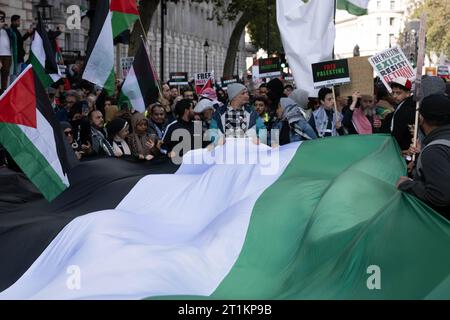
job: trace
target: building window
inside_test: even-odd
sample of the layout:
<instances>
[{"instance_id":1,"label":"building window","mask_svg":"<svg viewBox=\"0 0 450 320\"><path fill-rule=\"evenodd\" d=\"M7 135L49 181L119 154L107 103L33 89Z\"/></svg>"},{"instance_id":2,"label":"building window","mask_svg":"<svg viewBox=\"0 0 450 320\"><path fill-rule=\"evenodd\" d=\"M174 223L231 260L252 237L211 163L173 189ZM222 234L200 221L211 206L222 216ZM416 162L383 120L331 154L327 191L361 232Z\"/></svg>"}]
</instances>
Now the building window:
<instances>
[{"instance_id":1,"label":"building window","mask_svg":"<svg viewBox=\"0 0 450 320\"><path fill-rule=\"evenodd\" d=\"M380 26L381 26L382 22L382 18L381 17L377 17L377 25Z\"/></svg>"},{"instance_id":2,"label":"building window","mask_svg":"<svg viewBox=\"0 0 450 320\"><path fill-rule=\"evenodd\" d=\"M381 34L377 34L376 39L376 46L379 47L381 46Z\"/></svg>"},{"instance_id":3,"label":"building window","mask_svg":"<svg viewBox=\"0 0 450 320\"><path fill-rule=\"evenodd\" d=\"M394 26L395 22L395 18L392 18L392 16L389 20L389 24L391 27Z\"/></svg>"},{"instance_id":4,"label":"building window","mask_svg":"<svg viewBox=\"0 0 450 320\"><path fill-rule=\"evenodd\" d=\"M395 0L391 0L390 3L390 9L393 10L395 9L396 5Z\"/></svg>"},{"instance_id":5,"label":"building window","mask_svg":"<svg viewBox=\"0 0 450 320\"><path fill-rule=\"evenodd\" d=\"M396 44L396 42L394 34L390 34L389 37L389 47L395 46Z\"/></svg>"}]
</instances>

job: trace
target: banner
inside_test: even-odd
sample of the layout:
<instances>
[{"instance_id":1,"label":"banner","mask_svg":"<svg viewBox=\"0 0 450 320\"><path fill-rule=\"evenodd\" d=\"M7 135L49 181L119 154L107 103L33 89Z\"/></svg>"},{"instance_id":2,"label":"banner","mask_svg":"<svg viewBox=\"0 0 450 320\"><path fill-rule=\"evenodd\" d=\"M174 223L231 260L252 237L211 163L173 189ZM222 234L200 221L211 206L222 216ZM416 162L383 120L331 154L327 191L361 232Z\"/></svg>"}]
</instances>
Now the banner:
<instances>
[{"instance_id":1,"label":"banner","mask_svg":"<svg viewBox=\"0 0 450 320\"><path fill-rule=\"evenodd\" d=\"M424 70L424 74L428 76L437 76L437 68L435 67L425 67Z\"/></svg>"},{"instance_id":2,"label":"banner","mask_svg":"<svg viewBox=\"0 0 450 320\"><path fill-rule=\"evenodd\" d=\"M131 67L133 63L134 59L134 57L122 57L121 59L120 57L121 73L122 79L124 79L126 78Z\"/></svg>"},{"instance_id":3,"label":"banner","mask_svg":"<svg viewBox=\"0 0 450 320\"><path fill-rule=\"evenodd\" d=\"M358 91L362 94L369 95L374 95L373 69L368 60L369 56L363 57L354 57L348 59L349 72L352 83L343 85L340 88L340 95L345 97L352 95L354 91Z\"/></svg>"},{"instance_id":4,"label":"banner","mask_svg":"<svg viewBox=\"0 0 450 320\"><path fill-rule=\"evenodd\" d=\"M188 85L188 73L186 72L171 72L169 75L169 85L174 86L181 86Z\"/></svg>"},{"instance_id":5,"label":"banner","mask_svg":"<svg viewBox=\"0 0 450 320\"><path fill-rule=\"evenodd\" d=\"M437 68L437 76L446 79L450 79L450 67L446 65L439 65Z\"/></svg>"},{"instance_id":6,"label":"banner","mask_svg":"<svg viewBox=\"0 0 450 320\"><path fill-rule=\"evenodd\" d=\"M264 78L271 77L277 77L281 76L281 70L280 61L278 57L277 58L259 59L259 76Z\"/></svg>"},{"instance_id":7,"label":"banner","mask_svg":"<svg viewBox=\"0 0 450 320\"><path fill-rule=\"evenodd\" d=\"M222 77L221 80L221 84L222 88L227 88L227 86L233 83L238 83L239 81L239 77L236 75L232 77Z\"/></svg>"},{"instance_id":8,"label":"banner","mask_svg":"<svg viewBox=\"0 0 450 320\"><path fill-rule=\"evenodd\" d=\"M408 79L412 82L416 81L415 80L415 73L413 68L410 62L406 57L402 50L398 47L394 47L383 51L375 55L368 59L373 68L384 84L389 91L389 92L393 92L389 84L391 82L395 79L399 77L404 77Z\"/></svg>"},{"instance_id":9,"label":"banner","mask_svg":"<svg viewBox=\"0 0 450 320\"><path fill-rule=\"evenodd\" d=\"M195 85L195 89L197 94L201 94L202 90L208 82L208 81L212 80L212 83L211 83L213 86L214 74L211 72L208 72L204 73L198 73L194 74Z\"/></svg>"},{"instance_id":10,"label":"banner","mask_svg":"<svg viewBox=\"0 0 450 320\"><path fill-rule=\"evenodd\" d=\"M328 87L348 83L351 81L349 73L349 69L347 59L343 59L341 60L337 60L321 62L312 64L312 69L314 85L314 89L319 89L323 87Z\"/></svg>"}]
</instances>

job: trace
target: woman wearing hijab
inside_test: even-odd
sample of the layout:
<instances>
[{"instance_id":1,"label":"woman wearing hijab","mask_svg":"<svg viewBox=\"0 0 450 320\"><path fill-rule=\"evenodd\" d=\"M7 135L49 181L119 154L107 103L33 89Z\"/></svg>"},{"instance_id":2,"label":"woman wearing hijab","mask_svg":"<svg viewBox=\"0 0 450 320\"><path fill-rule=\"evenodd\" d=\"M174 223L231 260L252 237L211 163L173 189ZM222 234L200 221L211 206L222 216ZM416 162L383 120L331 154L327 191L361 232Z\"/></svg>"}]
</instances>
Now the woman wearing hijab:
<instances>
[{"instance_id":1,"label":"woman wearing hijab","mask_svg":"<svg viewBox=\"0 0 450 320\"><path fill-rule=\"evenodd\" d=\"M132 116L131 122L132 124L133 133L128 136L128 143L132 154L141 160L152 160L155 156L159 154L159 150L156 146L158 145L158 141L155 141L156 139L155 135L151 135L147 132L148 126L148 121L143 113L137 113Z\"/></svg>"},{"instance_id":2,"label":"woman wearing hijab","mask_svg":"<svg viewBox=\"0 0 450 320\"><path fill-rule=\"evenodd\" d=\"M126 120L119 118L117 118L108 123L107 128L108 136L108 140L113 148L114 156L119 158L125 156L131 156L131 150L125 139L126 139L129 134L129 126Z\"/></svg>"},{"instance_id":3,"label":"woman wearing hijab","mask_svg":"<svg viewBox=\"0 0 450 320\"><path fill-rule=\"evenodd\" d=\"M272 127L272 130L277 129L279 130L279 135L280 145L283 145L287 143L314 139L318 138L314 131L306 120L304 111L296 103L296 102L289 98L281 98L276 111L277 119Z\"/></svg>"}]
</instances>

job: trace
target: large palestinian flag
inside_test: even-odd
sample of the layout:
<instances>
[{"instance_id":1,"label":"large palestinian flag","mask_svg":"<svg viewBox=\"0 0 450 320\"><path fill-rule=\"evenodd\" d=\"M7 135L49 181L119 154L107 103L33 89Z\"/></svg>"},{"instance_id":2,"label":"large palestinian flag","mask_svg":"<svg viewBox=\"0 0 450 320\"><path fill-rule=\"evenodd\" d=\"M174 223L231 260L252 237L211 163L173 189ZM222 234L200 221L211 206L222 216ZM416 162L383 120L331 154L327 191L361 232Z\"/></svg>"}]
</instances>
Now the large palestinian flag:
<instances>
[{"instance_id":1,"label":"large palestinian flag","mask_svg":"<svg viewBox=\"0 0 450 320\"><path fill-rule=\"evenodd\" d=\"M71 172L71 187L51 204L34 201L9 207L8 212L0 215L0 295L1 299L132 299L167 297L183 298L195 296L217 299L405 299L450 298L449 265L450 223L418 200L397 190L394 183L406 170L397 145L389 135L338 137L292 144L273 150L263 146L258 147L245 140L230 140L212 152L201 150L186 154L179 169L162 164L149 164L147 168L113 159L85 162ZM2 199L0 209L6 206Z\"/></svg>"},{"instance_id":2,"label":"large palestinian flag","mask_svg":"<svg viewBox=\"0 0 450 320\"><path fill-rule=\"evenodd\" d=\"M0 98L0 142L8 151L16 162L27 176L40 190L47 200L51 201L68 187L69 183L66 175L70 167L67 144L60 128L59 123L54 115L50 102L39 79L33 71L33 66L29 65L5 92Z\"/></svg>"},{"instance_id":3,"label":"large palestinian flag","mask_svg":"<svg viewBox=\"0 0 450 320\"><path fill-rule=\"evenodd\" d=\"M126 103L137 111L143 113L150 104L157 101L159 94L157 81L146 50L145 47L144 42L141 42L140 46L137 52L132 65L122 86L121 91L120 102Z\"/></svg>"},{"instance_id":4,"label":"large palestinian flag","mask_svg":"<svg viewBox=\"0 0 450 320\"><path fill-rule=\"evenodd\" d=\"M114 49L112 23L112 13L110 10L110 0L98 0L94 18L92 22L91 31L87 47L86 62L85 68L83 74L83 79L87 80L103 88L111 95L114 93L115 82L114 59Z\"/></svg>"},{"instance_id":5,"label":"large palestinian flag","mask_svg":"<svg viewBox=\"0 0 450 320\"><path fill-rule=\"evenodd\" d=\"M117 37L121 33L126 30L130 28L133 23L139 18L139 13L136 0L110 0L110 9L112 13L112 26L113 38Z\"/></svg>"},{"instance_id":6,"label":"large palestinian flag","mask_svg":"<svg viewBox=\"0 0 450 320\"><path fill-rule=\"evenodd\" d=\"M33 38L28 62L32 64L36 74L44 87L44 89L48 87L61 78L61 77L56 60L56 54L53 49L43 24L39 15L37 26Z\"/></svg>"}]
</instances>

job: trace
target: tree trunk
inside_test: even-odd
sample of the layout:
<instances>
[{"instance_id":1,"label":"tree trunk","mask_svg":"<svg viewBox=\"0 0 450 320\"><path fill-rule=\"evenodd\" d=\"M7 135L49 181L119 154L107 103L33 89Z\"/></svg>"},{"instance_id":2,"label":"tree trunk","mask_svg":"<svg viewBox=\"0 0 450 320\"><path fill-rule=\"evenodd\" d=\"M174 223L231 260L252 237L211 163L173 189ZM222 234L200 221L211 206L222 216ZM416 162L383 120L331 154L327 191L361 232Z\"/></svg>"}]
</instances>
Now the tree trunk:
<instances>
[{"instance_id":1,"label":"tree trunk","mask_svg":"<svg viewBox=\"0 0 450 320\"><path fill-rule=\"evenodd\" d=\"M139 10L140 14L140 19L141 19L145 34L143 32L142 27L138 19L135 23L132 32L130 36L130 41L128 51L128 56L134 56L136 52L139 47L140 41L142 34L144 38L147 36L151 23L151 19L155 12L158 7L160 0L144 0L140 2Z\"/></svg>"},{"instance_id":2,"label":"tree trunk","mask_svg":"<svg viewBox=\"0 0 450 320\"><path fill-rule=\"evenodd\" d=\"M246 26L249 22L251 18L251 14L248 12L244 12L240 18L239 18L231 35L228 48L223 71L223 77L233 77L233 72L235 68L236 56L237 51L239 47L239 43L243 32L244 32Z\"/></svg>"}]
</instances>

